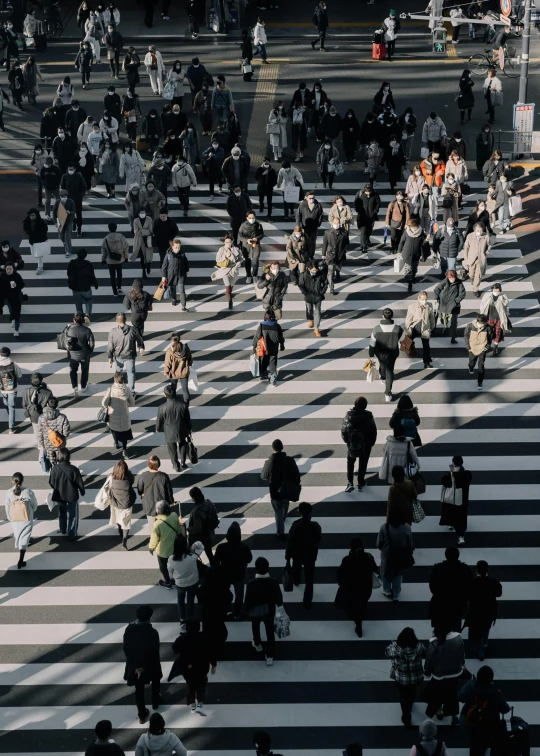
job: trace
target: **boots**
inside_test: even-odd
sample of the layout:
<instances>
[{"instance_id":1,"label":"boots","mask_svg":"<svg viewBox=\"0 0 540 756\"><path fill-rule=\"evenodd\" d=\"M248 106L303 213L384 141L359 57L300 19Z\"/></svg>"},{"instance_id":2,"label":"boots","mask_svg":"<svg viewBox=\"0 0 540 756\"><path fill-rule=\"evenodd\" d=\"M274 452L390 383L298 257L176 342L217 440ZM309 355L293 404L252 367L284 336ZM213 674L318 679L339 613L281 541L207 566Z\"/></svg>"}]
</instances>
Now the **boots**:
<instances>
[{"instance_id":1,"label":"boots","mask_svg":"<svg viewBox=\"0 0 540 756\"><path fill-rule=\"evenodd\" d=\"M125 530L127 531L123 531L122 547L124 550L128 550L127 543L128 538L129 534L129 530Z\"/></svg>"},{"instance_id":2,"label":"boots","mask_svg":"<svg viewBox=\"0 0 540 756\"><path fill-rule=\"evenodd\" d=\"M24 560L25 552L26 554L26 549L20 549L19 554L19 558L17 566L18 570L26 566L26 562Z\"/></svg>"},{"instance_id":3,"label":"boots","mask_svg":"<svg viewBox=\"0 0 540 756\"><path fill-rule=\"evenodd\" d=\"M497 343L494 347L493 352L493 356L498 356L499 352L499 347Z\"/></svg>"},{"instance_id":4,"label":"boots","mask_svg":"<svg viewBox=\"0 0 540 756\"><path fill-rule=\"evenodd\" d=\"M123 532L121 526L118 524L117 523L118 532L121 538L123 537Z\"/></svg>"},{"instance_id":5,"label":"boots","mask_svg":"<svg viewBox=\"0 0 540 756\"><path fill-rule=\"evenodd\" d=\"M232 309L233 305L232 296L232 286L225 286L226 300L228 303L228 309Z\"/></svg>"}]
</instances>

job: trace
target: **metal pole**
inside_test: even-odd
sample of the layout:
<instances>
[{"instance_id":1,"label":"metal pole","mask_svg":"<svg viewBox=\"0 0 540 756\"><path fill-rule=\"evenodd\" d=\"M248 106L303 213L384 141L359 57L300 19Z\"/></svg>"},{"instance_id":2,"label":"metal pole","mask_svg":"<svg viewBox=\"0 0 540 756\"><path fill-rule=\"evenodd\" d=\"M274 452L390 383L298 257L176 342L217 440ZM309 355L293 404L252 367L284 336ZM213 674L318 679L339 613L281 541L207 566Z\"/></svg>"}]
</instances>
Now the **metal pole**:
<instances>
[{"instance_id":1,"label":"metal pole","mask_svg":"<svg viewBox=\"0 0 540 756\"><path fill-rule=\"evenodd\" d=\"M522 45L521 60L521 66L519 90L518 103L527 103L528 72L529 64L530 37L531 17L531 11L534 0L525 0L525 11L523 19Z\"/></svg>"}]
</instances>

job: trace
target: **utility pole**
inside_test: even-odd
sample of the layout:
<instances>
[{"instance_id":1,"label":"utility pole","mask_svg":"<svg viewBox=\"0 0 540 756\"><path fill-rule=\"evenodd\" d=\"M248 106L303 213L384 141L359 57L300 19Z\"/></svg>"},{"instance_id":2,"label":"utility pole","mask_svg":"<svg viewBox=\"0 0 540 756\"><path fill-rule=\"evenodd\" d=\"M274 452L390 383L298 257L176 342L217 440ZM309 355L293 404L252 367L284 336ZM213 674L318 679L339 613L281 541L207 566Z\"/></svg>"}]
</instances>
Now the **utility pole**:
<instances>
[{"instance_id":1,"label":"utility pole","mask_svg":"<svg viewBox=\"0 0 540 756\"><path fill-rule=\"evenodd\" d=\"M523 19L522 45L521 60L521 67L519 89L518 103L527 103L528 72L529 66L530 35L531 25L531 11L534 0L525 0L525 11Z\"/></svg>"}]
</instances>

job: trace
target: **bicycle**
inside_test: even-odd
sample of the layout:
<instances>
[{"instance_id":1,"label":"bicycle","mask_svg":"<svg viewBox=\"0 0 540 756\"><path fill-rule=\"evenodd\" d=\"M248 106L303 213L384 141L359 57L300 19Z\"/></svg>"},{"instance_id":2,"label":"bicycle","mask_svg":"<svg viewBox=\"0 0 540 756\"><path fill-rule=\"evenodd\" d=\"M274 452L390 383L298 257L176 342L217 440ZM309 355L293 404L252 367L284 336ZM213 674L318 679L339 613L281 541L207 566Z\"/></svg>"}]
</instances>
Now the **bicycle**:
<instances>
[{"instance_id":1,"label":"bicycle","mask_svg":"<svg viewBox=\"0 0 540 756\"><path fill-rule=\"evenodd\" d=\"M469 68L473 74L485 76L489 68L495 67L499 67L506 76L510 78L516 78L520 76L520 71L518 62L518 58L515 57L516 53L516 48L505 46L500 53L494 55L492 49L485 49L486 54L479 54L472 55L469 59Z\"/></svg>"}]
</instances>

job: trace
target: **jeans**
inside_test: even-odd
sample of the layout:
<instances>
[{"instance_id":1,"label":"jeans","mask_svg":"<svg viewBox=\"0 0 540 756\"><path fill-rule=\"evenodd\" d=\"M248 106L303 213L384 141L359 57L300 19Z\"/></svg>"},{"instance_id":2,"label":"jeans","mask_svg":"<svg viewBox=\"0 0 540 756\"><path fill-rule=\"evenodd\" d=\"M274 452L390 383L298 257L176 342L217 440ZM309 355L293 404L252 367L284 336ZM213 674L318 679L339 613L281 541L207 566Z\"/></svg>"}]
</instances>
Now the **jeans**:
<instances>
[{"instance_id":1,"label":"jeans","mask_svg":"<svg viewBox=\"0 0 540 756\"><path fill-rule=\"evenodd\" d=\"M8 411L8 425L10 429L14 427L15 423L15 412L17 393L15 390L10 392L2 392L2 398L5 406Z\"/></svg>"},{"instance_id":2,"label":"jeans","mask_svg":"<svg viewBox=\"0 0 540 756\"><path fill-rule=\"evenodd\" d=\"M416 694L417 685L413 684L407 685L396 683L400 705L401 706L402 716L404 720L410 720L412 708Z\"/></svg>"},{"instance_id":3,"label":"jeans","mask_svg":"<svg viewBox=\"0 0 540 756\"><path fill-rule=\"evenodd\" d=\"M275 377L277 374L277 362L278 358L277 355L269 355L267 354L260 358L260 377L266 377L274 375Z\"/></svg>"},{"instance_id":4,"label":"jeans","mask_svg":"<svg viewBox=\"0 0 540 756\"><path fill-rule=\"evenodd\" d=\"M265 44L261 43L258 44L260 45L255 45L253 48L253 56L260 54L261 58L263 61L267 60L267 55L266 48Z\"/></svg>"},{"instance_id":5,"label":"jeans","mask_svg":"<svg viewBox=\"0 0 540 756\"><path fill-rule=\"evenodd\" d=\"M505 229L510 227L509 209L503 205L498 208L498 223L500 230Z\"/></svg>"},{"instance_id":6,"label":"jeans","mask_svg":"<svg viewBox=\"0 0 540 756\"><path fill-rule=\"evenodd\" d=\"M303 599L303 603L309 605L312 603L313 595L314 576L315 566L315 561L311 561L307 562L293 557L292 562L292 569L294 584L297 585L300 583L302 566L304 567L305 583L305 587Z\"/></svg>"},{"instance_id":7,"label":"jeans","mask_svg":"<svg viewBox=\"0 0 540 756\"><path fill-rule=\"evenodd\" d=\"M431 362L430 343L429 339L422 338L420 332L417 327L413 327L411 334L411 338L413 339L420 337L422 345L422 355L424 364Z\"/></svg>"},{"instance_id":8,"label":"jeans","mask_svg":"<svg viewBox=\"0 0 540 756\"><path fill-rule=\"evenodd\" d=\"M177 388L179 382L181 387L183 398L186 403L189 403L190 399L190 395L188 385L189 378L187 377L177 379L170 379L171 384L176 388Z\"/></svg>"},{"instance_id":9,"label":"jeans","mask_svg":"<svg viewBox=\"0 0 540 756\"><path fill-rule=\"evenodd\" d=\"M128 373L127 374L127 380L128 386L133 392L135 389L135 382L136 378L135 365L135 358L125 358L115 357L116 366L116 370Z\"/></svg>"},{"instance_id":10,"label":"jeans","mask_svg":"<svg viewBox=\"0 0 540 756\"><path fill-rule=\"evenodd\" d=\"M478 385L482 385L483 383L485 372L485 361L487 352L483 352L479 355L475 355L469 350L469 358L468 365L470 370L474 370L478 362L478 376L477 374Z\"/></svg>"},{"instance_id":11,"label":"jeans","mask_svg":"<svg viewBox=\"0 0 540 756\"><path fill-rule=\"evenodd\" d=\"M72 255L72 242L73 222L71 218L72 217L68 217L65 222L63 227L59 234L59 237L62 242L63 243L66 255Z\"/></svg>"},{"instance_id":12,"label":"jeans","mask_svg":"<svg viewBox=\"0 0 540 756\"><path fill-rule=\"evenodd\" d=\"M358 458L358 485L363 485L365 481L365 477L372 447L367 447L359 457L354 457L347 454L347 478L349 483L353 484L355 462Z\"/></svg>"},{"instance_id":13,"label":"jeans","mask_svg":"<svg viewBox=\"0 0 540 756\"><path fill-rule=\"evenodd\" d=\"M191 586L183 587L176 585L179 620L182 624L186 619L186 601L187 603L187 619L192 619L194 612L194 601L196 593L198 587L198 583L196 583Z\"/></svg>"},{"instance_id":14,"label":"jeans","mask_svg":"<svg viewBox=\"0 0 540 756\"><path fill-rule=\"evenodd\" d=\"M265 627L266 635L265 654L269 657L274 658L274 652L275 641L274 636L274 617L270 614L269 617L253 619L251 623L252 627L253 640L256 645L262 645L260 630L260 625L262 621Z\"/></svg>"},{"instance_id":15,"label":"jeans","mask_svg":"<svg viewBox=\"0 0 540 756\"><path fill-rule=\"evenodd\" d=\"M394 376L394 367L395 363L390 364L386 364L380 361L379 362L379 370L381 379L385 380L385 392L388 396L392 394L392 388Z\"/></svg>"},{"instance_id":16,"label":"jeans","mask_svg":"<svg viewBox=\"0 0 540 756\"><path fill-rule=\"evenodd\" d=\"M271 503L274 510L277 532L279 535L284 534L285 530L285 520L287 516L289 507L289 501L281 499L277 499L271 498Z\"/></svg>"},{"instance_id":17,"label":"jeans","mask_svg":"<svg viewBox=\"0 0 540 756\"><path fill-rule=\"evenodd\" d=\"M234 617L238 617L241 615L244 598L245 585L244 580L234 582L231 584L234 590L234 596L233 613Z\"/></svg>"},{"instance_id":18,"label":"jeans","mask_svg":"<svg viewBox=\"0 0 540 756\"><path fill-rule=\"evenodd\" d=\"M90 289L87 291L80 292L78 291L73 291L73 295L77 312L82 312L83 314L86 310L86 315L90 318L92 311L93 300L92 299L92 290Z\"/></svg>"},{"instance_id":19,"label":"jeans","mask_svg":"<svg viewBox=\"0 0 540 756\"><path fill-rule=\"evenodd\" d=\"M407 138L401 140L402 147L405 155L406 160L410 159L412 149L412 145L414 141L414 134L412 134L407 136Z\"/></svg>"},{"instance_id":20,"label":"jeans","mask_svg":"<svg viewBox=\"0 0 540 756\"><path fill-rule=\"evenodd\" d=\"M77 390L78 384L78 369L80 364L81 372L81 388L85 389L88 383L89 370L90 364L90 359L82 360L78 360L70 357L70 376L72 388Z\"/></svg>"},{"instance_id":21,"label":"jeans","mask_svg":"<svg viewBox=\"0 0 540 756\"><path fill-rule=\"evenodd\" d=\"M139 717L143 719L146 713L145 698L145 682L137 677L135 684L135 700ZM151 692L152 706L159 705L160 697L160 679L154 679L151 683Z\"/></svg>"},{"instance_id":22,"label":"jeans","mask_svg":"<svg viewBox=\"0 0 540 756\"><path fill-rule=\"evenodd\" d=\"M108 264L107 266L109 270L110 279L113 292L116 295L119 289L121 289L122 283L122 263L118 264Z\"/></svg>"},{"instance_id":23,"label":"jeans","mask_svg":"<svg viewBox=\"0 0 540 756\"><path fill-rule=\"evenodd\" d=\"M59 528L62 534L67 535L71 539L75 538L77 535L79 519L79 507L78 502L68 502L58 501L57 504L58 510Z\"/></svg>"},{"instance_id":24,"label":"jeans","mask_svg":"<svg viewBox=\"0 0 540 756\"><path fill-rule=\"evenodd\" d=\"M314 327L317 331L320 325L321 319L321 302L313 303L306 303L306 318L314 323Z\"/></svg>"},{"instance_id":25,"label":"jeans","mask_svg":"<svg viewBox=\"0 0 540 756\"><path fill-rule=\"evenodd\" d=\"M392 598L397 599L401 592L401 588L403 576L402 574L398 575L394 575L391 580L381 575L382 586L384 592L392 594Z\"/></svg>"},{"instance_id":26,"label":"jeans","mask_svg":"<svg viewBox=\"0 0 540 756\"><path fill-rule=\"evenodd\" d=\"M59 199L59 188L51 190L44 187L45 199L45 210L46 214L51 215L51 198Z\"/></svg>"},{"instance_id":27,"label":"jeans","mask_svg":"<svg viewBox=\"0 0 540 756\"><path fill-rule=\"evenodd\" d=\"M171 294L171 298L173 302L177 302L179 298L182 307L186 306L185 279L187 277L183 276L178 279L177 284L170 284Z\"/></svg>"}]
</instances>

